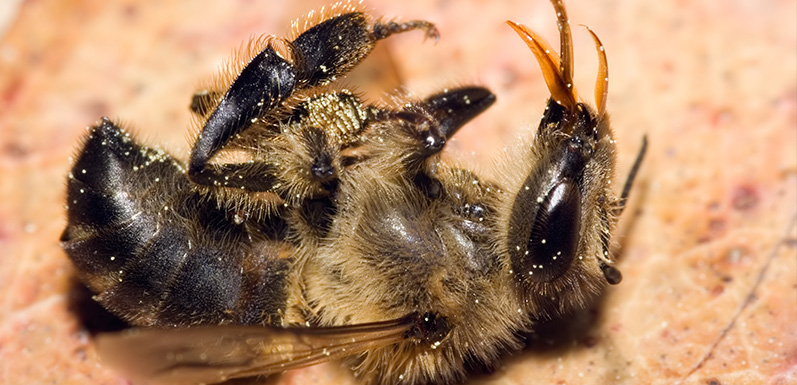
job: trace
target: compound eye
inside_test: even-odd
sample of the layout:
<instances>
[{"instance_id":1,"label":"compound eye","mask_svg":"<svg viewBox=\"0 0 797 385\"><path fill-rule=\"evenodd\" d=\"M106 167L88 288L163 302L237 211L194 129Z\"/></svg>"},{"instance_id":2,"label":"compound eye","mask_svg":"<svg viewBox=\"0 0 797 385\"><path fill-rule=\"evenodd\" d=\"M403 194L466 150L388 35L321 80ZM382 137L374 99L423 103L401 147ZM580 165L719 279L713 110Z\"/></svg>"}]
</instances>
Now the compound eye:
<instances>
[{"instance_id":1,"label":"compound eye","mask_svg":"<svg viewBox=\"0 0 797 385\"><path fill-rule=\"evenodd\" d=\"M550 282L564 274L571 265L578 248L581 220L581 194L576 183L571 180L564 180L555 185L544 198L537 213L526 249L530 253L525 258L527 279L536 282Z\"/></svg>"}]
</instances>

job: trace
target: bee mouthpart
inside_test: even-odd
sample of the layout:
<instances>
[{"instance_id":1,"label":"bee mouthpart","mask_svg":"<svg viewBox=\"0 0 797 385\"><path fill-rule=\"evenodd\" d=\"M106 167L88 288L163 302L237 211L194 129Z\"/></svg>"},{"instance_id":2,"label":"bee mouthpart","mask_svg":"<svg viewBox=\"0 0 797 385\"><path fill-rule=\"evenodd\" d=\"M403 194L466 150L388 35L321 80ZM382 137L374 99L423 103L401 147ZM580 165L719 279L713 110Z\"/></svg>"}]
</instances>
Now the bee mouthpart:
<instances>
[{"instance_id":1,"label":"bee mouthpart","mask_svg":"<svg viewBox=\"0 0 797 385\"><path fill-rule=\"evenodd\" d=\"M574 111L578 99L576 90L573 84L573 52L571 32L566 11L560 0L551 0L557 14L557 24L560 32L561 52L558 58L551 45L541 36L526 26L507 20L508 25L514 29L532 51L540 66L547 86L551 94L551 98L558 104L562 106L568 111ZM595 102L599 118L605 114L608 89L608 64L604 47L597 35L589 27L584 26L595 43L599 61L599 65L595 89Z\"/></svg>"},{"instance_id":2,"label":"bee mouthpart","mask_svg":"<svg viewBox=\"0 0 797 385\"><path fill-rule=\"evenodd\" d=\"M560 60L554 54L555 52L548 42L541 36L527 27L511 21L507 21L507 24L514 29L527 45L535 56L543 74L544 79L554 101L569 111L575 111L577 97L575 89L572 83L572 79L565 78L560 68Z\"/></svg>"},{"instance_id":3,"label":"bee mouthpart","mask_svg":"<svg viewBox=\"0 0 797 385\"><path fill-rule=\"evenodd\" d=\"M608 92L608 67L607 56L603 45L598 37L588 26L584 26L591 36L596 46L599 60L599 65L595 88L595 102L598 114L599 117L604 115L606 107L606 100Z\"/></svg>"}]
</instances>

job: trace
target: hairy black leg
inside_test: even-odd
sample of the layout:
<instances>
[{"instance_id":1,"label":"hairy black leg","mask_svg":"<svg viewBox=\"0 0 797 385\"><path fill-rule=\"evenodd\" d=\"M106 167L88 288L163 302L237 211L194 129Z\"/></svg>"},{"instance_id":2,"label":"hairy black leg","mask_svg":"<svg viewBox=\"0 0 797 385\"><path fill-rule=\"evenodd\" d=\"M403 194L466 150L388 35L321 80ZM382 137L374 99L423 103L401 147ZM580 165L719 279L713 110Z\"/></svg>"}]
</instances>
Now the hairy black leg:
<instances>
[{"instance_id":1,"label":"hairy black leg","mask_svg":"<svg viewBox=\"0 0 797 385\"><path fill-rule=\"evenodd\" d=\"M483 87L470 86L451 90L445 90L439 93L426 98L423 103L423 105L438 123L437 128L442 136L447 139L452 137L458 130L468 122L483 112L494 103L496 99L494 93Z\"/></svg>"},{"instance_id":2,"label":"hairy black leg","mask_svg":"<svg viewBox=\"0 0 797 385\"><path fill-rule=\"evenodd\" d=\"M306 173L301 174L308 183L318 183L330 192L337 177L335 161L335 152L325 131L312 126L303 127L296 134L285 134L295 136L300 144L279 151L290 151L290 154L279 153L290 157L283 160L287 163L300 162L306 165ZM216 186L243 189L249 191L270 191L275 193L285 200L291 200L291 194L290 183L280 178L284 173L284 168L267 162L258 162L217 164L208 164L205 169L224 178L212 181Z\"/></svg>"},{"instance_id":3,"label":"hairy black leg","mask_svg":"<svg viewBox=\"0 0 797 385\"><path fill-rule=\"evenodd\" d=\"M206 168L207 161L233 137L250 125L252 120L272 109L282 100L291 94L296 82L294 68L277 53L273 48L269 47L256 56L233 83L219 104L209 117L198 137L191 154L189 165L189 175L194 182L209 185L217 184L224 174L216 174L215 170Z\"/></svg>"},{"instance_id":4,"label":"hairy black leg","mask_svg":"<svg viewBox=\"0 0 797 385\"><path fill-rule=\"evenodd\" d=\"M249 191L270 191L276 186L280 184L278 176L277 169L274 165L264 162L245 163L207 164L201 174L203 177L210 176L204 184L222 187L237 188Z\"/></svg>"},{"instance_id":5,"label":"hairy black leg","mask_svg":"<svg viewBox=\"0 0 797 385\"><path fill-rule=\"evenodd\" d=\"M408 122L409 134L417 139L420 144L414 156L409 158L408 171L415 174L410 176L416 185L431 198L435 199L442 194L442 186L438 180L432 176L432 172L425 167L423 161L442 150L447 142L461 127L484 111L495 102L495 95L483 87L470 86L444 91L430 96L416 104L394 113L396 117Z\"/></svg>"},{"instance_id":6,"label":"hairy black leg","mask_svg":"<svg viewBox=\"0 0 797 385\"><path fill-rule=\"evenodd\" d=\"M436 36L436 31L429 22L389 23L385 24L378 22L371 31L365 16L362 12L352 12L328 19L302 33L288 45L293 57L292 61L285 60L271 45L254 57L228 89L215 109L211 112L194 145L189 161L188 176L196 183L207 185L226 185L232 179L249 178L260 178L264 167L257 167L250 164L232 165L224 168L208 167L209 160L231 140L251 125L253 121L270 113L296 90L328 83L345 74L361 61L373 48L375 42L392 34L419 28L427 29L427 35ZM230 173L234 174L235 178L230 178Z\"/></svg>"},{"instance_id":7,"label":"hairy black leg","mask_svg":"<svg viewBox=\"0 0 797 385\"><path fill-rule=\"evenodd\" d=\"M483 87L472 86L443 91L433 95L417 103L411 104L399 111L385 110L379 110L375 112L374 120L400 120L406 123L402 126L407 134L417 140L419 144L416 155L413 159L422 160L441 151L447 142L461 127L484 111L495 102L495 94Z\"/></svg>"}]
</instances>

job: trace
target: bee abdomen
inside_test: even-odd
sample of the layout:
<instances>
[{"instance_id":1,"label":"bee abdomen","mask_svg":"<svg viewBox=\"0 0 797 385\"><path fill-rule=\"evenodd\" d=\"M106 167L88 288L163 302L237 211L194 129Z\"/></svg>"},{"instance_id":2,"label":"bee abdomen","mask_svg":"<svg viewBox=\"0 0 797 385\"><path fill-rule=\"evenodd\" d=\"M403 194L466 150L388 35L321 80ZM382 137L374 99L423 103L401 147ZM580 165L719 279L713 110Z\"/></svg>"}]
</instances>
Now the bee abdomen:
<instances>
[{"instance_id":1,"label":"bee abdomen","mask_svg":"<svg viewBox=\"0 0 797 385\"><path fill-rule=\"evenodd\" d=\"M160 227L158 232L139 253L138 257L133 259L124 266L117 284L95 298L110 311L137 325L156 326L178 326L227 323L246 324L276 323L285 307L285 279L289 266L288 261L279 259L272 255L255 256L249 253L245 243L220 243L213 246L197 246L198 240L192 238L178 226L166 225ZM256 269L247 268L256 259Z\"/></svg>"},{"instance_id":2,"label":"bee abdomen","mask_svg":"<svg viewBox=\"0 0 797 385\"><path fill-rule=\"evenodd\" d=\"M117 273L118 281L111 287L101 292L95 299L113 313L135 324L156 324L171 282L178 273L188 254L187 241L184 234L169 227L161 227L145 246L137 248L137 254Z\"/></svg>"},{"instance_id":3,"label":"bee abdomen","mask_svg":"<svg viewBox=\"0 0 797 385\"><path fill-rule=\"evenodd\" d=\"M284 282L289 262L278 257L279 240L261 240L255 249L243 227L233 223L211 203L202 200L186 177L181 165L167 154L138 145L120 128L104 118L100 124L92 128L68 178L68 224L61 238L62 244L87 286L97 294L96 299L107 309L128 322L143 326L169 326L199 324L276 322L285 306ZM273 289L262 290L265 285Z\"/></svg>"},{"instance_id":4,"label":"bee abdomen","mask_svg":"<svg viewBox=\"0 0 797 385\"><path fill-rule=\"evenodd\" d=\"M167 155L139 146L122 130L105 117L100 124L92 128L68 178L68 224L61 237L65 249L90 288L96 292L103 292L118 283L123 266L130 262L157 231L158 226L157 219L149 212L152 201L139 199L141 190L161 179L173 179L179 168ZM147 167L147 173L139 172Z\"/></svg>"}]
</instances>

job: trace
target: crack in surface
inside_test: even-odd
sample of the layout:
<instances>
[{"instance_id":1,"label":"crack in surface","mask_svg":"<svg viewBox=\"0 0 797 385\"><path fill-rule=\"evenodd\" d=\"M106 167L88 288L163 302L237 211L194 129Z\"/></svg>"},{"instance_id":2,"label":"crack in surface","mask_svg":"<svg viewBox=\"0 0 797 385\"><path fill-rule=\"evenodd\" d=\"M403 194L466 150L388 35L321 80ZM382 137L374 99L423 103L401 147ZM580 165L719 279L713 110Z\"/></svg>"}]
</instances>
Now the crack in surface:
<instances>
[{"instance_id":1,"label":"crack in surface","mask_svg":"<svg viewBox=\"0 0 797 385\"><path fill-rule=\"evenodd\" d=\"M720 342L722 342L731 330L733 329L741 314L753 301L756 297L756 292L761 285L768 272L771 265L781 248L788 246L789 235L793 230L797 224L797 213L795 213L790 221L787 225L782 237L777 240L749 291L747 297L739 305L727 324L706 351L700 359L678 383L682 383L688 379L701 368L708 360L712 358L713 354Z\"/></svg>"}]
</instances>

